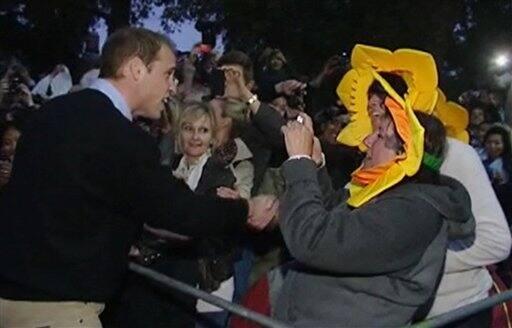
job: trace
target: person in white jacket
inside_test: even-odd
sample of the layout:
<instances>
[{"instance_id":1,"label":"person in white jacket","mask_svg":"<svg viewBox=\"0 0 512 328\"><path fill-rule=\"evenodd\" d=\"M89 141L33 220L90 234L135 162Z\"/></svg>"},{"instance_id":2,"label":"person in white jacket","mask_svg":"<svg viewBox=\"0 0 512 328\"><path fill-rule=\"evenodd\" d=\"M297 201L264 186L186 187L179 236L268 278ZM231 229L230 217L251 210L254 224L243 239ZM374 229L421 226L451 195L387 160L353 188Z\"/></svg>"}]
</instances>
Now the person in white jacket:
<instances>
[{"instance_id":1,"label":"person in white jacket","mask_svg":"<svg viewBox=\"0 0 512 328\"><path fill-rule=\"evenodd\" d=\"M485 266L500 262L508 257L511 246L511 234L503 211L497 199L485 170L475 150L470 146L452 138L448 138L445 160L441 168L440 172L461 182L470 194L472 203L471 207L476 222L475 237L473 244L467 248L449 247L446 258L444 273L437 292L434 303L427 317L433 317L488 297L489 291L492 287L492 279ZM490 324L491 314L491 309L463 320L464 326L471 320L482 322L482 316L488 319Z\"/></svg>"}]
</instances>

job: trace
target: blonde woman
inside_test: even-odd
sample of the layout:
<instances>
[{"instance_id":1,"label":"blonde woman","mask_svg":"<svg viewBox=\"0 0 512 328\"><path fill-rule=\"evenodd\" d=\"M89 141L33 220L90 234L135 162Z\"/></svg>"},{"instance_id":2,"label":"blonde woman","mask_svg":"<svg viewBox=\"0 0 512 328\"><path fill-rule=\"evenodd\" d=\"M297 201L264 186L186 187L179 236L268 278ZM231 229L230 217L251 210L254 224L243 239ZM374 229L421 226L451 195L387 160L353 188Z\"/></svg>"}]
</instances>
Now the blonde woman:
<instances>
[{"instance_id":1,"label":"blonde woman","mask_svg":"<svg viewBox=\"0 0 512 328\"><path fill-rule=\"evenodd\" d=\"M194 239L165 230L146 226L143 240L137 245L142 254L139 260L146 265L167 275L192 285L198 285L202 289L231 301L234 290L233 265L233 244L220 238ZM234 188L236 180L229 163L215 153L217 142L215 138L217 126L213 110L207 103L192 102L184 105L182 109L176 125L176 136L178 152L172 164L172 174L187 184L189 188L197 193L215 195L219 187ZM206 326L210 326L209 322L214 321L220 327L227 321L227 313L206 303L181 295L162 295L161 291L140 281L135 281L127 289L122 302L123 309L118 317L120 326L134 327L151 326L182 327L193 327L196 319L188 314L198 311L200 322Z\"/></svg>"}]
</instances>

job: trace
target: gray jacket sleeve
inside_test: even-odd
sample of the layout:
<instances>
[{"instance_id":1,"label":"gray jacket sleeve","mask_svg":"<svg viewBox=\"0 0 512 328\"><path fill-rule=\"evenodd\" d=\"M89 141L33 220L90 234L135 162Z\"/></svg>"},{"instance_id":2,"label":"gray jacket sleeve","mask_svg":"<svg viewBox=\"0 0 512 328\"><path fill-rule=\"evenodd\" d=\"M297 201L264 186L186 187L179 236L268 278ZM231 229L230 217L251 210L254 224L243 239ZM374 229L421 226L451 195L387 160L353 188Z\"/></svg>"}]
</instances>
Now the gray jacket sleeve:
<instances>
[{"instance_id":1,"label":"gray jacket sleeve","mask_svg":"<svg viewBox=\"0 0 512 328\"><path fill-rule=\"evenodd\" d=\"M333 190L331 179L325 166L317 170L317 175L319 186L321 190L322 197L324 205L327 209L331 209L338 204L344 203L348 197L348 193L345 189L341 189L337 191Z\"/></svg>"},{"instance_id":2,"label":"gray jacket sleeve","mask_svg":"<svg viewBox=\"0 0 512 328\"><path fill-rule=\"evenodd\" d=\"M294 258L301 263L316 269L339 273L366 274L393 272L406 268L416 263L442 226L442 219L425 202L415 201L413 197L383 197L356 209L351 209L343 202L328 210L325 205L319 184L315 165L310 159L289 160L283 164L283 173L288 187L281 202L280 215L280 225L285 242Z\"/></svg>"}]
</instances>

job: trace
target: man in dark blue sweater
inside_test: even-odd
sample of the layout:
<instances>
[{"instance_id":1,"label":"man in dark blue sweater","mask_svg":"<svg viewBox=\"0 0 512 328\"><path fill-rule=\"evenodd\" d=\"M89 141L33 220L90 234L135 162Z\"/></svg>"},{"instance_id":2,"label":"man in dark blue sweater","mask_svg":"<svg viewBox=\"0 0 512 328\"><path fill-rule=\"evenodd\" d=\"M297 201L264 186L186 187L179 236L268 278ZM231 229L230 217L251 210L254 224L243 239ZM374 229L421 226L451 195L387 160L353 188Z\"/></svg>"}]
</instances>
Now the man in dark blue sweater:
<instances>
[{"instance_id":1,"label":"man in dark blue sweater","mask_svg":"<svg viewBox=\"0 0 512 328\"><path fill-rule=\"evenodd\" d=\"M99 315L105 302L114 294L126 272L128 249L140 232L144 222L182 234L192 236L228 235L249 226L258 229L264 228L274 214L277 206L272 198L263 196L249 200L228 200L195 195L181 182L173 178L170 170L160 167L158 147L148 136L130 121L138 116L154 119L160 117L159 104L172 86L176 60L168 40L161 35L141 28L126 28L113 33L103 48L100 78L88 89L58 98L48 103L33 119L19 143L11 179L0 200L0 257L3 263L0 275L0 327L84 326L100 327Z\"/></svg>"}]
</instances>

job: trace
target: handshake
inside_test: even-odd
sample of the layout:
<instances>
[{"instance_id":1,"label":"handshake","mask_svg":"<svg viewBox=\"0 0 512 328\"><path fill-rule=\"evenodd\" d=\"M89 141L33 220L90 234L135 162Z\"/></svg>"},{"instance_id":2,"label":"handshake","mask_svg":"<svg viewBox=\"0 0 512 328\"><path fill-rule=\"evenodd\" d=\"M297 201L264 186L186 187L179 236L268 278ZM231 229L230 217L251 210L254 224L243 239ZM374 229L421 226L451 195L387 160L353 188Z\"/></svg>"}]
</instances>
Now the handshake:
<instances>
[{"instance_id":1,"label":"handshake","mask_svg":"<svg viewBox=\"0 0 512 328\"><path fill-rule=\"evenodd\" d=\"M259 231L263 230L268 226L274 226L277 222L277 214L279 207L279 201L274 195L261 195L248 199L248 216L247 225L254 230ZM238 190L225 187L219 187L217 190L217 196L228 199L240 199L241 197L240 193Z\"/></svg>"},{"instance_id":2,"label":"handshake","mask_svg":"<svg viewBox=\"0 0 512 328\"><path fill-rule=\"evenodd\" d=\"M247 225L251 228L255 230L260 231L264 229L268 226L274 226L277 222L277 214L279 207L279 200L275 196L267 195L259 195L248 200L249 207L249 211Z\"/></svg>"}]
</instances>

